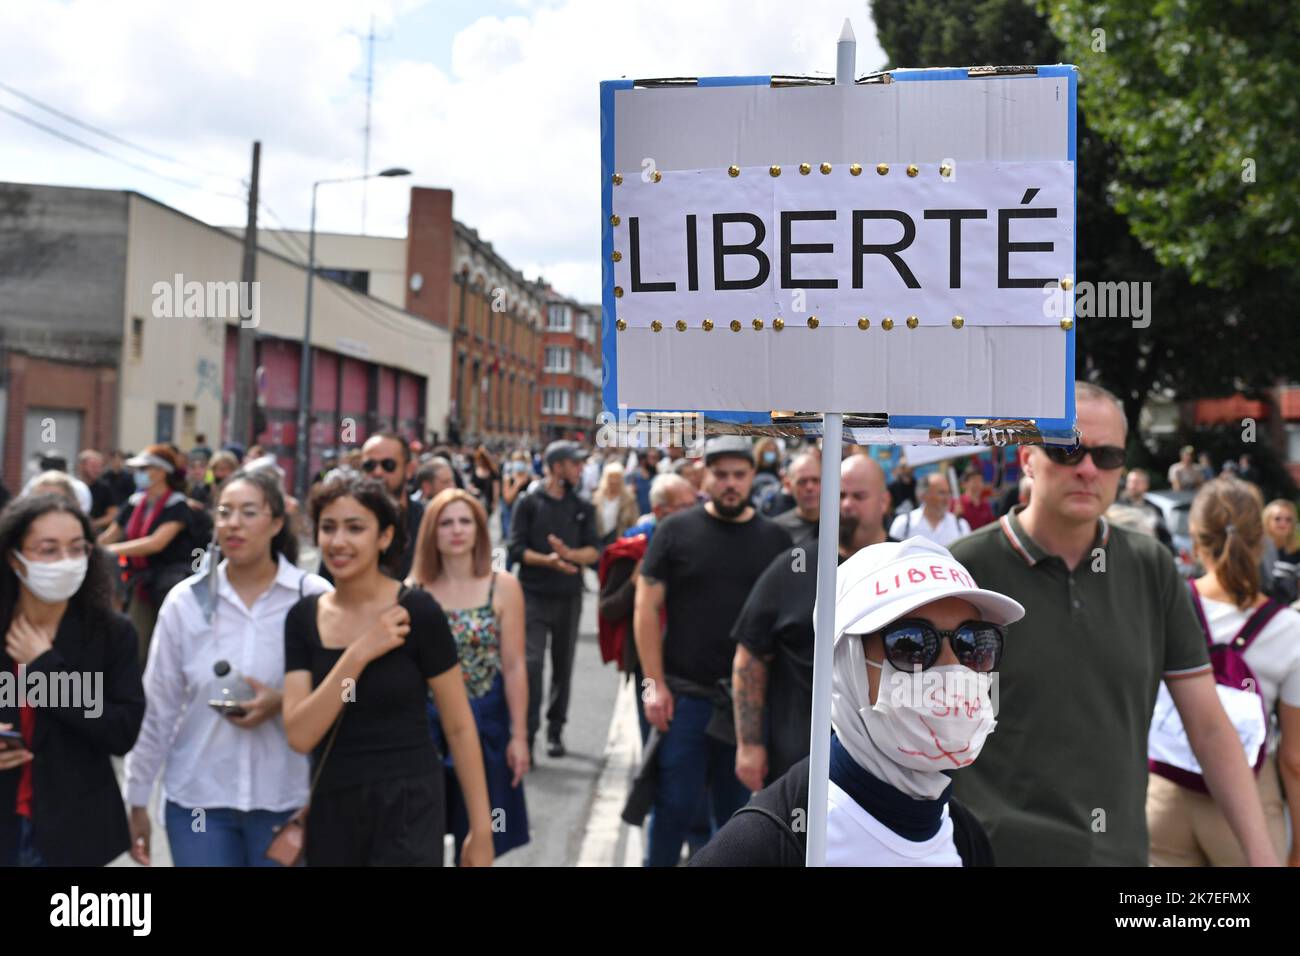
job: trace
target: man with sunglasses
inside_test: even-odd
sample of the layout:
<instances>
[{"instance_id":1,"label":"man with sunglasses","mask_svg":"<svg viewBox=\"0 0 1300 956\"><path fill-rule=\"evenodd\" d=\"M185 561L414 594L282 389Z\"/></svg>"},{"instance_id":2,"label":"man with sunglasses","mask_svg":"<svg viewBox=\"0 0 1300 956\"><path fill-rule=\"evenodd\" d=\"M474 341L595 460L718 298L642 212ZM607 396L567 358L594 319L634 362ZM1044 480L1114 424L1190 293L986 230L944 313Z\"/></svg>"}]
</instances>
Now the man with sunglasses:
<instances>
[{"instance_id":1,"label":"man with sunglasses","mask_svg":"<svg viewBox=\"0 0 1300 956\"><path fill-rule=\"evenodd\" d=\"M1147 865L1149 845L1145 809L1149 725L1160 680L1166 681L1211 790L1253 864L1276 864L1256 789L1237 737L1218 700L1204 640L1188 595L1169 555L1155 539L1109 526L1102 514L1115 501L1124 457L1126 421L1119 399L1098 386L1076 382L1075 396L1080 445L1076 448L1021 447L1018 455L1023 472L1034 481L1030 503L954 544L951 551L984 585L1025 605L1025 619L1009 629L1008 649L1000 667L1000 720L1009 731L993 736L977 764L954 775L955 793L986 826L1000 865Z\"/></svg>"},{"instance_id":2,"label":"man with sunglasses","mask_svg":"<svg viewBox=\"0 0 1300 956\"><path fill-rule=\"evenodd\" d=\"M945 773L975 764L995 725L994 681L1004 646L1005 626L1025 614L1019 602L978 586L968 571L943 547L918 536L902 543L879 543L860 550L841 565L837 577L832 688L832 737L826 831L828 866L980 866L994 863L988 839L975 816L950 797L953 783ZM805 757L740 811L692 861L693 866L802 866L806 855L809 759Z\"/></svg>"}]
</instances>

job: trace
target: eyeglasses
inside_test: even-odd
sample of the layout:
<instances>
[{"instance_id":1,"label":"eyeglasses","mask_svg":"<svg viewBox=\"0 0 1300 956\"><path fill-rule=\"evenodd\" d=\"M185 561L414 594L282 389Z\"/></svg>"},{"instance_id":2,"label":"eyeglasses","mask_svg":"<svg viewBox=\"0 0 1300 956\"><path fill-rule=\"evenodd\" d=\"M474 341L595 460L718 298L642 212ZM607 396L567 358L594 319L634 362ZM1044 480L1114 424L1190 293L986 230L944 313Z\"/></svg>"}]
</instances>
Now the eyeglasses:
<instances>
[{"instance_id":1,"label":"eyeglasses","mask_svg":"<svg viewBox=\"0 0 1300 956\"><path fill-rule=\"evenodd\" d=\"M229 523L237 513L242 521L248 523L254 522L262 515L267 513L268 509L255 507L250 505L237 509L233 509L227 506L219 506L215 511L215 523L224 525Z\"/></svg>"},{"instance_id":2,"label":"eyeglasses","mask_svg":"<svg viewBox=\"0 0 1300 956\"><path fill-rule=\"evenodd\" d=\"M93 549L93 545L85 539L71 543L65 548L51 542L43 543L28 553L40 562L49 563L59 561L65 554L67 558L77 560L87 557Z\"/></svg>"},{"instance_id":3,"label":"eyeglasses","mask_svg":"<svg viewBox=\"0 0 1300 956\"><path fill-rule=\"evenodd\" d=\"M369 474L374 471L376 467L382 467L385 472L391 474L397 471L398 463L394 458L385 458L381 460L369 459L361 461L361 470L367 474Z\"/></svg>"},{"instance_id":4,"label":"eyeglasses","mask_svg":"<svg viewBox=\"0 0 1300 956\"><path fill-rule=\"evenodd\" d=\"M1087 454L1091 454L1094 465L1101 470L1113 470L1123 466L1125 459L1125 448L1118 446L1105 445L1091 446L1079 445L1072 448L1063 448L1056 446L1043 446L1044 451L1049 459L1057 464L1073 466L1079 464Z\"/></svg>"},{"instance_id":5,"label":"eyeglasses","mask_svg":"<svg viewBox=\"0 0 1300 956\"><path fill-rule=\"evenodd\" d=\"M899 619L884 629L882 636L886 657L896 669L910 673L917 667L925 671L933 666L940 654L942 639L947 638L959 662L975 672L986 673L996 670L1004 645L1004 630L998 625L984 621L966 621L953 630L941 630L925 619Z\"/></svg>"}]
</instances>

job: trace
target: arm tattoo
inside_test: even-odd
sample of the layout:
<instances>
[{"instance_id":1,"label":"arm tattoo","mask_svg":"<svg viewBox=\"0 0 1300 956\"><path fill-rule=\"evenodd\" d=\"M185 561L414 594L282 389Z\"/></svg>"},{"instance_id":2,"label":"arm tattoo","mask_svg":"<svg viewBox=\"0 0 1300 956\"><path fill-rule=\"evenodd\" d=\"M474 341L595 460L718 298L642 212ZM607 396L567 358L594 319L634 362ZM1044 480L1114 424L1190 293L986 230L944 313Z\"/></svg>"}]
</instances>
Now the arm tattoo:
<instances>
[{"instance_id":1,"label":"arm tattoo","mask_svg":"<svg viewBox=\"0 0 1300 956\"><path fill-rule=\"evenodd\" d=\"M757 657L750 655L746 661L733 667L733 692L738 742L748 745L761 745L763 741L763 714L765 702L767 681L767 665Z\"/></svg>"}]
</instances>

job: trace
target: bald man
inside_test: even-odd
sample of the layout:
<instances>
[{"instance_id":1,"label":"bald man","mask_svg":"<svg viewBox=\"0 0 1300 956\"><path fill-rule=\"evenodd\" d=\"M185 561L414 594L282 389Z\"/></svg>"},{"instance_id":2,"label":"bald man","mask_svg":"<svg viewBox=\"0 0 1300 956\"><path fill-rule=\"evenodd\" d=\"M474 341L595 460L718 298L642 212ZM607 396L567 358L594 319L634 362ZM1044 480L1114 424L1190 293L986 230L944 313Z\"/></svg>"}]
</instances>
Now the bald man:
<instances>
[{"instance_id":1,"label":"bald man","mask_svg":"<svg viewBox=\"0 0 1300 956\"><path fill-rule=\"evenodd\" d=\"M815 532L807 541L778 556L757 580L731 634L737 642L732 679L737 740L736 775L749 789L757 791L809 754L814 641L813 612L816 597L817 537ZM841 464L839 559L841 563L861 548L887 540L883 521L892 508L882 468L867 455L855 454Z\"/></svg>"},{"instance_id":2,"label":"bald man","mask_svg":"<svg viewBox=\"0 0 1300 956\"><path fill-rule=\"evenodd\" d=\"M806 546L809 541L816 539L820 507L820 459L816 456L805 451L792 461L784 476L784 490L795 500L795 507L776 516L772 520L787 530L796 546Z\"/></svg>"}]
</instances>

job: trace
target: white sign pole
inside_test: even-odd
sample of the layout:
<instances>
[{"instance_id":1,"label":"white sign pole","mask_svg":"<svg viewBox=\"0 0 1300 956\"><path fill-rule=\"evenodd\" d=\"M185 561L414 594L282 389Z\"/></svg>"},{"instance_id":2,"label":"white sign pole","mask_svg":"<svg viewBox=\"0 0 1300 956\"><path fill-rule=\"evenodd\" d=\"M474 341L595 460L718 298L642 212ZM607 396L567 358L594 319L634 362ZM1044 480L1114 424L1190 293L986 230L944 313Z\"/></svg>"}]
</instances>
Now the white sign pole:
<instances>
[{"instance_id":1,"label":"white sign pole","mask_svg":"<svg viewBox=\"0 0 1300 956\"><path fill-rule=\"evenodd\" d=\"M817 585L808 798L807 813L807 867L826 866L826 825L829 783L829 740L831 732L831 706L836 578L838 563L840 476L842 449L842 413L830 412L823 415ZM837 46L836 85L852 85L855 78L856 43L850 22L847 17Z\"/></svg>"}]
</instances>

